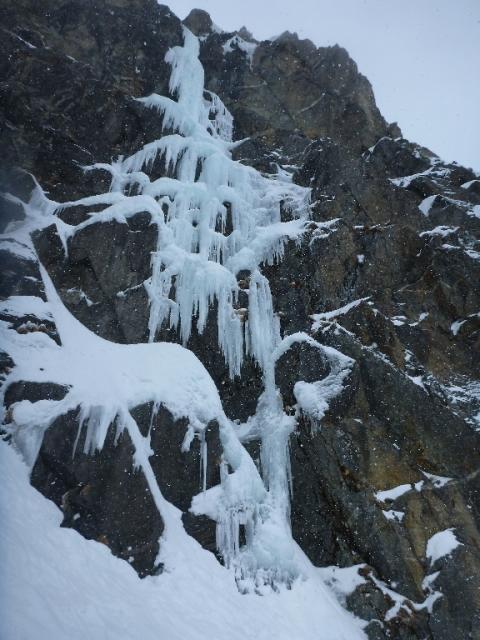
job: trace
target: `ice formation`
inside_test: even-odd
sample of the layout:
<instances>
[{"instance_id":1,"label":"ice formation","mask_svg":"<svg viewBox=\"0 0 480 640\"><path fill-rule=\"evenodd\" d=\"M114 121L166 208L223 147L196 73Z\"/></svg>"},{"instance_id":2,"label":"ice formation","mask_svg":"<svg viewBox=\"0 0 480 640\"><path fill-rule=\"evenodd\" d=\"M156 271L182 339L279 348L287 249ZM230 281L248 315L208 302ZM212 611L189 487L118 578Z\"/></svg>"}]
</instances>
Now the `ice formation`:
<instances>
[{"instance_id":1,"label":"ice formation","mask_svg":"<svg viewBox=\"0 0 480 640\"><path fill-rule=\"evenodd\" d=\"M192 502L192 512L211 516L217 523L217 544L227 566L234 569L241 589L294 580L305 568L291 534L289 519L289 437L295 426L295 416L286 416L275 382L275 361L294 341L307 340L323 350L331 365L331 374L323 381L311 384L299 382L294 389L300 408L320 422L331 398L339 392L352 361L334 350L324 348L303 333L282 341L279 320L274 311L268 279L262 273L262 266L282 259L285 242L298 239L304 234L309 211L309 190L295 185L287 171L279 169L278 175L265 175L232 159L233 118L218 96L204 89L204 71L199 59L199 40L185 28L184 45L172 48L165 59L171 66L170 90L172 98L154 94L140 100L145 107L158 111L167 134L126 158L90 167L107 169L112 176L110 192L61 204L50 202L38 187L26 209L29 222L24 227L22 240L27 247L29 231L55 222L66 252L69 238L87 225L112 220L121 222L145 210L158 230L158 244L152 256L152 273L145 285L150 301L149 338L153 344L165 326L178 331L185 347L194 329L202 334L213 308L217 310L218 342L232 377L240 374L245 356L253 358L263 372L264 390L248 428L255 430L261 440L262 477L238 437L238 429L225 417L213 382L195 355L180 346L171 344L115 345L95 336L71 316L61 302L45 270L41 270L49 302L40 310L54 319L63 344L55 345L46 335L14 336L12 355L17 365L10 379L28 379L27 373L35 369L37 378L68 385L69 390L63 401L19 402L14 408L15 438L33 464L44 431L57 416L80 407L80 429L86 428L86 452L102 448L109 425L116 422L117 429L127 429L135 448L135 461L145 474L156 503L166 523L162 554L172 539L185 536L177 510L162 497L149 462L150 444L141 434L129 411L146 400L165 405L176 417L187 416L194 433L201 435L209 420L218 420L224 453L220 485L200 493ZM65 224L54 212L73 206L100 205L106 206L75 227ZM248 280L248 308L239 308L239 279ZM283 222L280 208L291 210L291 220ZM147 175L159 162L162 168L158 177ZM246 544L240 547L240 528L245 527Z\"/></svg>"},{"instance_id":2,"label":"ice formation","mask_svg":"<svg viewBox=\"0 0 480 640\"><path fill-rule=\"evenodd\" d=\"M233 118L217 95L204 91L204 70L198 58L199 40L185 28L185 46L172 48L166 56L172 68L170 90L177 100L155 94L140 100L145 106L159 111L163 117L163 127L172 133L148 144L128 158L121 158L110 165L97 164L90 168L106 168L112 175L111 193L85 198L61 206L109 204L102 212L93 214L90 220L65 232L67 238L78 229L101 220L115 219L121 221L141 211L148 211L158 228L158 247L152 259L152 275L146 286L150 299L150 341L154 340L162 326L178 327L183 344L187 344L192 331L192 320L196 317L196 330L203 333L211 305L216 301L219 343L232 376L239 375L245 353L251 354L264 371L266 358L279 340L278 322L272 310L268 281L262 276L260 266L282 258L285 241L299 238L304 231L309 211L309 190L295 185L284 170L276 176L264 176L254 169L231 159L231 151L237 143L232 142ZM238 309L238 273L247 271L251 274L247 322ZM156 161L162 162L165 174L151 182L146 173ZM280 206L291 210L296 219L286 222L281 221Z\"/></svg>"}]
</instances>

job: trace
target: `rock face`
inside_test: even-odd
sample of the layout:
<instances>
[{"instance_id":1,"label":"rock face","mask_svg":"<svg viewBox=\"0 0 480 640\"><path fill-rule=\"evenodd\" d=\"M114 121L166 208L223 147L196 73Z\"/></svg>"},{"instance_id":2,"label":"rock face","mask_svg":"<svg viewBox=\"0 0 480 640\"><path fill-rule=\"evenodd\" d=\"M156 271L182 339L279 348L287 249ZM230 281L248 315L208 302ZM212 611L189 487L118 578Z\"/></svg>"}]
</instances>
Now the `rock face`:
<instances>
[{"instance_id":1,"label":"rock face","mask_svg":"<svg viewBox=\"0 0 480 640\"><path fill-rule=\"evenodd\" d=\"M92 455L84 452L85 428L79 432L78 417L74 412L67 414L51 425L46 433L36 462L32 471L31 482L36 488L56 502L65 514L62 526L74 528L88 539L94 539L107 545L115 555L128 561L141 577L162 572L162 565L156 562L159 549L159 540L164 528L162 519L155 505L143 473L134 466L132 442L126 432L118 432L115 425L110 426L104 447ZM197 438L186 453L181 448L187 426L186 421L176 421L164 407L157 409L151 405L139 405L132 414L144 434L150 430L152 437L152 466L164 497L184 512L184 525L188 533L199 540L206 548L215 551L215 524L205 518L197 518L188 512L192 498L202 489L199 471L202 443ZM208 454L205 464L207 469L206 488L218 483L218 463L221 453L216 427L212 425L205 434ZM6 399L7 404L27 398L34 402L38 397L42 399L59 398L59 390L52 387L34 390L24 384Z\"/></svg>"},{"instance_id":2,"label":"rock face","mask_svg":"<svg viewBox=\"0 0 480 640\"><path fill-rule=\"evenodd\" d=\"M62 508L64 515L62 526L74 528L88 539L94 539L108 546L115 555L129 562L141 576L159 573L162 567L156 563L159 547L158 540L163 531L163 524L142 472L133 466L133 448L128 436L124 431L117 438L115 426L111 425L103 450L92 455L83 453L82 435L77 442L78 418L75 414L67 414L53 424L46 432L39 455L32 472L31 481L34 486L52 499Z\"/></svg>"},{"instance_id":3,"label":"rock face","mask_svg":"<svg viewBox=\"0 0 480 640\"><path fill-rule=\"evenodd\" d=\"M256 42L248 32L222 33L204 11L193 11L184 22L201 40L201 56L208 88L218 94L234 116L235 139L247 139L235 149L235 158L270 173L278 165L296 165L295 182L312 188L311 223L301 242L287 245L282 263L265 267L284 336L301 330L354 359L355 365L344 389L318 425L301 414L290 442L293 489L291 517L293 536L316 566L361 564L365 583L347 598L346 605L367 621L370 638L457 640L480 638L480 475L478 471L480 412L480 180L470 169L444 163L431 152L403 139L397 125L387 125L375 105L372 89L343 48L320 48L287 32L274 41ZM7 231L1 240L2 296L45 296L35 258L8 236L8 222L24 216L19 200L27 201L34 182L17 167L32 173L53 200L65 202L108 190L109 178L102 169L85 172L81 167L133 152L162 133L158 117L133 99L154 92L167 95L169 71L164 60L166 50L182 42L182 23L168 8L150 0L18 1L1 9L1 189L17 197L0 201ZM65 525L104 543L144 576L162 571L156 560L163 524L141 475L133 469L131 442L111 425L105 449L92 456L81 453L77 416L71 412L48 428L32 475L32 484L63 508ZM125 222L94 223L70 238L67 254L53 225L34 235L35 249L68 309L86 326L105 339L123 343L145 342L148 337L148 298L145 288L157 236L148 213L142 212ZM152 434L152 466L164 496L182 511L185 529L209 550L215 551L215 523L189 513L191 498L199 492L200 442L196 439L187 453L180 451L187 424L174 419L163 407L138 406L138 423ZM213 308L204 334L191 336L188 347L200 358L218 387L226 414L243 422L253 414L262 388L260 372L251 359L245 362L241 376L232 381L218 347ZM295 411L295 383L325 379L330 367L320 353L302 342L277 361L276 379L287 413ZM41 387L25 381L6 388L6 406L25 400L61 399L63 388ZM452 528L461 546L432 564L425 554L428 541L436 533ZM54 325L41 318L13 315L6 310L0 316L18 331L43 331L58 341ZM221 451L217 426L211 423L206 434L208 444L207 487L217 484ZM57 214L67 224L78 224L96 209L73 207ZM177 332L162 328L156 339L178 342ZM2 351L0 362L3 373L15 365ZM434 603L427 600L435 590L442 595ZM426 577L441 572L429 587Z\"/></svg>"}]
</instances>

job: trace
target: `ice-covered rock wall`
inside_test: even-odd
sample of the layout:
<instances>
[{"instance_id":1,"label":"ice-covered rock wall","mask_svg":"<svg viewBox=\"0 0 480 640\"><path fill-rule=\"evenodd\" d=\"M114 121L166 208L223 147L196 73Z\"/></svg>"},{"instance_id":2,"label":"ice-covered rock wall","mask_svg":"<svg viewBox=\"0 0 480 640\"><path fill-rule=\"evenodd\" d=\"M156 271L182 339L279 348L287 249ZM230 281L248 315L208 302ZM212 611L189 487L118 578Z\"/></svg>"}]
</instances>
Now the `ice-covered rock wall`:
<instances>
[{"instance_id":1,"label":"ice-covered rock wall","mask_svg":"<svg viewBox=\"0 0 480 640\"><path fill-rule=\"evenodd\" d=\"M152 274L144 283L150 300L149 343L165 323L178 332L185 346L193 330L202 335L210 308L215 304L218 343L232 378L239 375L245 354L251 356L263 372L264 389L256 412L245 426L236 426L224 415L215 385L193 354L173 344L115 345L96 336L74 319L63 305L45 268L39 267L47 299L43 304L44 313L55 323L60 345L42 334L18 338L14 333L11 354L16 365L5 384L23 380L57 384L69 389L61 400L23 400L13 405L8 432L32 468L35 464L45 431L60 417L78 409L78 431L71 454L74 459L81 438L84 455L102 451L111 425L116 424L116 440L125 430L133 446L133 466L143 472L164 526L163 538L182 538L177 520L168 515L171 510L161 493L148 457L152 454L150 432L143 435L131 412L135 407L152 401L155 414L162 405L175 417L189 420L181 451L189 451L193 438L200 438L203 492L193 499L192 513L216 521L216 547L226 566L234 568L244 590L255 584L290 582L302 573L290 529L288 440L295 427L295 417L286 415L275 382L275 362L293 343L304 341L326 351L309 336L300 334L282 341L279 318L275 315L268 279L260 272L263 264L271 265L281 259L286 241L300 239L308 222L309 189L295 185L285 169L267 177L231 158L233 118L216 94L206 93L197 37L184 28L184 44L168 51L166 58L171 66L170 97L155 95L140 99L146 108L156 109L168 134L146 145L130 157L87 167L86 171L104 169L112 175L110 191L70 202L54 203L37 186L27 204L10 194L6 197L25 208L27 223L21 223L16 236L30 245L29 236L53 224L67 258L72 237L89 226L112 222L123 223L146 211L157 234L156 250L151 253ZM341 393L342 381L351 366L349 359L329 348L328 356L338 371L324 384L298 394L299 408L303 397L314 392L316 401L325 413L330 398ZM206 489L208 454L204 431L212 420L218 422L223 454L220 464L220 484ZM261 444L260 474L236 433L242 429L244 439L253 428ZM94 205L99 209L78 225L67 224L56 213ZM248 278L247 307L239 309L238 273ZM151 180L147 172L159 161L166 174ZM23 313L29 313L29 304L41 304L41 299L18 299ZM292 214L291 221L281 221L281 207ZM162 563L170 566L161 543ZM39 353L38 361L32 360L31 353ZM246 539L239 540L242 526ZM5 341L12 332L6 328Z\"/></svg>"},{"instance_id":2,"label":"ice-covered rock wall","mask_svg":"<svg viewBox=\"0 0 480 640\"><path fill-rule=\"evenodd\" d=\"M340 613L319 576L356 615L369 622L365 632L372 638L460 640L473 632L478 604L478 349L479 275L478 175L403 139L397 126L386 124L376 108L371 87L342 48L318 48L288 32L272 41L258 42L245 30L226 34L203 12L193 12L185 22L193 37L168 8L149 0L68 3L19 1L1 9L5 79L0 110L2 126L2 213L2 342L9 345L1 355L5 432L30 456L32 484L62 509L63 525L107 546L142 575L182 591L187 583L203 584L202 571L213 572L218 589L209 592L212 601L234 589L260 592L277 634L351 639L359 632L355 622ZM256 605L238 604L253 614L244 627L248 638L259 619ZM292 613L300 599L312 604L301 618Z\"/></svg>"}]
</instances>

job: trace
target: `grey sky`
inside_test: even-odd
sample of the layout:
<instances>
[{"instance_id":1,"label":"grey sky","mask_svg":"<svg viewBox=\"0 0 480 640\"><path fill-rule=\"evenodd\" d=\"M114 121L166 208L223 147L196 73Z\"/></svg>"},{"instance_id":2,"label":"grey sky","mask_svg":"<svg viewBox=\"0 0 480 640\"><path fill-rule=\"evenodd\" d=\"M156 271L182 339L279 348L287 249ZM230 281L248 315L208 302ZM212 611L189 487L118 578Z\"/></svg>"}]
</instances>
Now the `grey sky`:
<instances>
[{"instance_id":1,"label":"grey sky","mask_svg":"<svg viewBox=\"0 0 480 640\"><path fill-rule=\"evenodd\" d=\"M257 39L265 39L287 30L296 31L300 37L309 38L319 46L337 43L345 47L372 84L378 105L387 120L397 121L406 137L430 148L444 158L480 170L480 0L196 0L161 0L183 19L193 7L206 9L218 25L226 30L233 30L245 25Z\"/></svg>"}]
</instances>

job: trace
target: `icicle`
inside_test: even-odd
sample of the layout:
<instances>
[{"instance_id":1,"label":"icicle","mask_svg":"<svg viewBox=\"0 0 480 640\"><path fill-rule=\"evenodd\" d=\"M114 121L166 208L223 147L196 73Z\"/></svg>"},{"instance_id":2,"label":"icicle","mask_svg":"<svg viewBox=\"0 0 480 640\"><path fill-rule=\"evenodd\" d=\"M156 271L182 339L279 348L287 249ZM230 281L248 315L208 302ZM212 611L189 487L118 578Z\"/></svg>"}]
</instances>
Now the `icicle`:
<instances>
[{"instance_id":1,"label":"icicle","mask_svg":"<svg viewBox=\"0 0 480 640\"><path fill-rule=\"evenodd\" d=\"M271 378L273 365L272 356L275 348L280 341L280 329L278 317L273 313L273 304L268 280L257 270L251 274L249 288L249 315L248 322L249 350L260 366L267 378L266 386L270 388L274 382Z\"/></svg>"},{"instance_id":2,"label":"icicle","mask_svg":"<svg viewBox=\"0 0 480 640\"><path fill-rule=\"evenodd\" d=\"M206 491L207 474L208 458L208 447L205 435L205 431L203 429L200 433L200 471L202 492L205 493Z\"/></svg>"},{"instance_id":3,"label":"icicle","mask_svg":"<svg viewBox=\"0 0 480 640\"><path fill-rule=\"evenodd\" d=\"M199 119L203 108L204 74L203 67L198 59L199 53L199 41L188 29L184 28L184 43L183 47L178 46L173 48L168 51L165 59L172 67L172 71L169 84L170 92L177 95L178 104L188 109L193 118Z\"/></svg>"},{"instance_id":4,"label":"icicle","mask_svg":"<svg viewBox=\"0 0 480 640\"><path fill-rule=\"evenodd\" d=\"M233 117L227 109L219 96L210 91L204 91L209 96L210 101L207 105L209 110L209 114L214 117L211 121L212 125L211 133L230 143L233 138Z\"/></svg>"}]
</instances>

